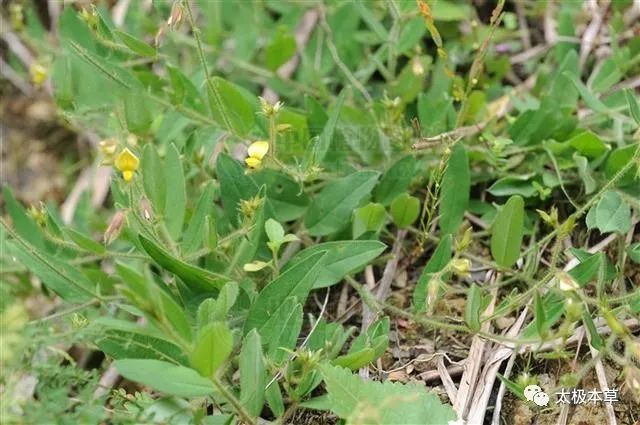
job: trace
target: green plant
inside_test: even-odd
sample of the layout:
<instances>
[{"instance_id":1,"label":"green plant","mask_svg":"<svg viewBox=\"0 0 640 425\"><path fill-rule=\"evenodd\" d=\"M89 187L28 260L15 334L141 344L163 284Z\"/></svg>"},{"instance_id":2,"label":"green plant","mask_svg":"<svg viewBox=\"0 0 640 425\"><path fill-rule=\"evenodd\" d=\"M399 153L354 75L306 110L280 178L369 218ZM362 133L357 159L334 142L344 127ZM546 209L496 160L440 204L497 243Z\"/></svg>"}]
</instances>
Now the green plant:
<instances>
[{"instance_id":1,"label":"green plant","mask_svg":"<svg viewBox=\"0 0 640 425\"><path fill-rule=\"evenodd\" d=\"M388 353L393 318L401 317L429 332L460 335L542 356L567 357L568 341L577 328L583 329L597 356L569 376L583 378L604 357L635 376L640 293L629 269L640 261L636 229L640 202L640 118L636 94L622 83L638 72L639 43L613 43L611 56L598 63L564 39L545 46L545 54L518 67L492 46L520 42L508 4L499 1L483 25L471 3L439 1L431 7L423 1L282 3L214 2L179 0L132 6L124 26L114 24L105 5L78 10L65 6L58 22L59 46L46 44L33 10L27 9L26 28L13 28L38 49L40 66L30 70L34 84L50 81L62 121L78 131L94 129L102 139L85 167L112 166L108 207L76 214L68 224L52 203L25 209L8 186L4 188L5 217L1 221L3 293L3 339L2 366L16 373L1 383L11 386L22 364L59 337L104 354L117 373L136 385L133 396L122 388L93 397L99 374L64 365L61 353L33 372L42 378L40 409L2 412L36 423L64 413L66 421L217 423L286 423L301 412L329 412L349 424L445 423L486 410L451 400L447 404L419 385L361 380L353 371L370 369ZM41 292L65 303L54 315L29 322L17 301L33 292L30 280L42 282ZM362 319L345 323L326 310L350 284L362 309ZM571 38L576 5L558 4L558 31ZM410 290L397 300L386 299L399 269L409 269ZM298 48L293 23L310 15L317 30ZM614 6L610 37L624 33L623 6ZM523 315L507 335L492 328L496 319ZM40 341L20 356L28 342L19 336L22 329L33 329ZM501 382L522 398L522 385L504 376ZM297 72L283 77L282 66L293 59ZM457 311L446 301L464 297L464 307ZM601 234L615 248L597 249ZM530 4L532 16L541 17L544 7ZM38 324L56 322L50 333ZM317 294L327 297L324 303L313 303ZM61 407L46 414L47 404ZM460 25L473 15L469 29ZM528 77L514 87L506 83Z\"/></svg>"}]
</instances>

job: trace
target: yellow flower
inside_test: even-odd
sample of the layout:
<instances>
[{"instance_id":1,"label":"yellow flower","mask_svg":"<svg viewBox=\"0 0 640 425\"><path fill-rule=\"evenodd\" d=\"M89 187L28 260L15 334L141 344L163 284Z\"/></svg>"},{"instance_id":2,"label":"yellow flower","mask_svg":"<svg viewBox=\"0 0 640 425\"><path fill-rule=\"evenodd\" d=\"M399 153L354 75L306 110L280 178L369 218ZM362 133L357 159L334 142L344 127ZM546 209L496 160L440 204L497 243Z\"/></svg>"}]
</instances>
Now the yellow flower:
<instances>
[{"instance_id":1,"label":"yellow flower","mask_svg":"<svg viewBox=\"0 0 640 425\"><path fill-rule=\"evenodd\" d=\"M30 66L29 71L33 84L37 86L41 86L47 79L47 75L48 73L46 68L39 64L35 63Z\"/></svg>"},{"instance_id":2,"label":"yellow flower","mask_svg":"<svg viewBox=\"0 0 640 425\"><path fill-rule=\"evenodd\" d=\"M261 160L258 159L253 157L249 157L245 159L246 164L251 168L258 168L261 164Z\"/></svg>"},{"instance_id":3,"label":"yellow flower","mask_svg":"<svg viewBox=\"0 0 640 425\"><path fill-rule=\"evenodd\" d=\"M245 160L246 164L251 168L257 168L261 165L261 161L267 153L269 149L269 143L265 141L256 141L249 146L248 151L248 156Z\"/></svg>"},{"instance_id":4,"label":"yellow flower","mask_svg":"<svg viewBox=\"0 0 640 425\"><path fill-rule=\"evenodd\" d=\"M117 157L115 161L115 166L118 170L122 172L123 178L126 182L130 182L132 180L134 173L139 167L139 159L126 147Z\"/></svg>"}]
</instances>

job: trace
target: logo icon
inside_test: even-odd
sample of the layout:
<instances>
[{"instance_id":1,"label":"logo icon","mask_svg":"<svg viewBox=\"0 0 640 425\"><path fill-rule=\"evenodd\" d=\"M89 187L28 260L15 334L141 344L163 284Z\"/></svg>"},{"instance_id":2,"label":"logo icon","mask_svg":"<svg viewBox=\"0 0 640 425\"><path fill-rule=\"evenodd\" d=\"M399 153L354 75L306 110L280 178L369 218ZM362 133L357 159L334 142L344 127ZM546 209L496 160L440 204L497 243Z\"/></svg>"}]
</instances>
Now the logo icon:
<instances>
[{"instance_id":1,"label":"logo icon","mask_svg":"<svg viewBox=\"0 0 640 425\"><path fill-rule=\"evenodd\" d=\"M549 396L537 385L528 385L524 390L524 395L527 400L536 404L541 407L547 406L549 402Z\"/></svg>"}]
</instances>

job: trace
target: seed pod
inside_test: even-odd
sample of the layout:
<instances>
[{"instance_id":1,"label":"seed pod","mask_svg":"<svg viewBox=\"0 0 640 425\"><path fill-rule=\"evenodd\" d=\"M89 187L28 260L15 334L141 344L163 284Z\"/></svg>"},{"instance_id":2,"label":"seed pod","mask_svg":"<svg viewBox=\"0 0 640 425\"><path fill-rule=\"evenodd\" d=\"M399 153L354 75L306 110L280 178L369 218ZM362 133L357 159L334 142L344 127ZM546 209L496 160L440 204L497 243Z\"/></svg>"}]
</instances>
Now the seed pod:
<instances>
[{"instance_id":1,"label":"seed pod","mask_svg":"<svg viewBox=\"0 0 640 425\"><path fill-rule=\"evenodd\" d=\"M115 213L110 222L104 234L103 239L104 243L107 245L111 244L118 237L121 232L125 222L126 214L124 210L120 210Z\"/></svg>"}]
</instances>

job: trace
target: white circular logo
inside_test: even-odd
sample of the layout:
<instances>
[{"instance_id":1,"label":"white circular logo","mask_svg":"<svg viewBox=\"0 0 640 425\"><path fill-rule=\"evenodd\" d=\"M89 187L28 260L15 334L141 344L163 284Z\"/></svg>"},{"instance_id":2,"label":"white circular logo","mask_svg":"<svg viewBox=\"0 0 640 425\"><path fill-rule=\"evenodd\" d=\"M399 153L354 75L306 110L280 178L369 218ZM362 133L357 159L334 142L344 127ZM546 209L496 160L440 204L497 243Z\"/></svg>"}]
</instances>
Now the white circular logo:
<instances>
[{"instance_id":1,"label":"white circular logo","mask_svg":"<svg viewBox=\"0 0 640 425\"><path fill-rule=\"evenodd\" d=\"M538 385L528 385L524 390L524 395L527 400L533 402L537 405L542 407L547 405L549 401L549 396L544 392L542 390Z\"/></svg>"}]
</instances>

